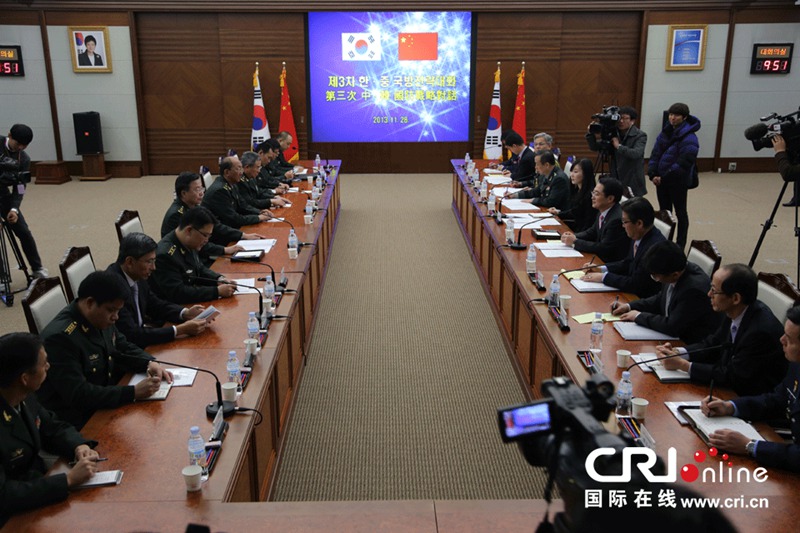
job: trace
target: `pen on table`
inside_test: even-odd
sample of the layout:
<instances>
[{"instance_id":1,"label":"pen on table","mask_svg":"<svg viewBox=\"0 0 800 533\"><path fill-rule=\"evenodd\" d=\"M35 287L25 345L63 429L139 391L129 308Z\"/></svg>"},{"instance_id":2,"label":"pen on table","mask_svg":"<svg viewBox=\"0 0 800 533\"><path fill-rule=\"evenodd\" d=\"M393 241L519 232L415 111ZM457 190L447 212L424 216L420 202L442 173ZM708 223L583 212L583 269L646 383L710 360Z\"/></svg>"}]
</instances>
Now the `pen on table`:
<instances>
[{"instance_id":1,"label":"pen on table","mask_svg":"<svg viewBox=\"0 0 800 533\"><path fill-rule=\"evenodd\" d=\"M615 300L611 305L611 307L612 311L616 309L618 306L619 299L619 295L616 295Z\"/></svg>"},{"instance_id":2,"label":"pen on table","mask_svg":"<svg viewBox=\"0 0 800 533\"><path fill-rule=\"evenodd\" d=\"M108 461L108 458L96 458L92 460L95 462L99 462ZM69 466L75 466L77 463L77 461L73 461L69 463Z\"/></svg>"},{"instance_id":3,"label":"pen on table","mask_svg":"<svg viewBox=\"0 0 800 533\"><path fill-rule=\"evenodd\" d=\"M710 382L710 388L708 402L712 401L713 393L714 381L713 378Z\"/></svg>"}]
</instances>

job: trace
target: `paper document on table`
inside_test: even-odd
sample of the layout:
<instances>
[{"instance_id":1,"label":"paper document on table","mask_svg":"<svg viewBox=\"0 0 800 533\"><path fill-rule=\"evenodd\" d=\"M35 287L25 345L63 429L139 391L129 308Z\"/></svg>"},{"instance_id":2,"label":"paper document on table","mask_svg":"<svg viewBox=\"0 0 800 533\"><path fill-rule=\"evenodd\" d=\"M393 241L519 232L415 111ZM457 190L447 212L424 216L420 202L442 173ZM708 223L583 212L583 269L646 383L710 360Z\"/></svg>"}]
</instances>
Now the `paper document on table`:
<instances>
[{"instance_id":1,"label":"paper document on table","mask_svg":"<svg viewBox=\"0 0 800 533\"><path fill-rule=\"evenodd\" d=\"M249 294L260 294L257 288L250 288L255 286L256 278L246 278L244 279L239 279L231 280L238 285L235 293L236 295Z\"/></svg>"},{"instance_id":2,"label":"paper document on table","mask_svg":"<svg viewBox=\"0 0 800 533\"><path fill-rule=\"evenodd\" d=\"M498 197L503 197L509 194L514 194L523 188L507 187L496 187L491 190ZM507 200L511 200L510 198Z\"/></svg>"},{"instance_id":3,"label":"paper document on table","mask_svg":"<svg viewBox=\"0 0 800 533\"><path fill-rule=\"evenodd\" d=\"M509 176L495 175L490 176L488 174L485 179L489 184L494 185L506 184L512 181Z\"/></svg>"},{"instance_id":4,"label":"paper document on table","mask_svg":"<svg viewBox=\"0 0 800 533\"><path fill-rule=\"evenodd\" d=\"M681 425L689 425L689 421L683 415L683 410L679 409L682 407L691 407L699 409L702 401L668 401L664 403L665 405L675 417Z\"/></svg>"},{"instance_id":5,"label":"paper document on table","mask_svg":"<svg viewBox=\"0 0 800 533\"><path fill-rule=\"evenodd\" d=\"M541 218L535 223L530 226L532 228L538 229L544 226L559 226L560 222L554 218L550 217L546 218Z\"/></svg>"},{"instance_id":6,"label":"paper document on table","mask_svg":"<svg viewBox=\"0 0 800 533\"><path fill-rule=\"evenodd\" d=\"M757 432L753 426L744 420L731 416L716 416L709 418L698 409L687 409L682 412L704 441L708 444L708 435L720 430L725 429L732 430L740 433L750 440L764 440L762 436Z\"/></svg>"},{"instance_id":7,"label":"paper document on table","mask_svg":"<svg viewBox=\"0 0 800 533\"><path fill-rule=\"evenodd\" d=\"M287 189L287 193L295 193L299 192L299 187L291 187Z\"/></svg>"},{"instance_id":8,"label":"paper document on table","mask_svg":"<svg viewBox=\"0 0 800 533\"><path fill-rule=\"evenodd\" d=\"M657 360L658 356L654 353L641 353L637 354L633 354L630 356L631 360L635 363L639 363L637 366L642 372L647 373L652 373L653 369L650 362L652 359L652 364L661 365L663 369L663 365Z\"/></svg>"},{"instance_id":9,"label":"paper document on table","mask_svg":"<svg viewBox=\"0 0 800 533\"><path fill-rule=\"evenodd\" d=\"M165 400L170 390L173 385L165 381L162 381L158 390L148 397L143 399L142 401L152 400L159 401ZM137 373L132 376L128 384L130 386L134 386L149 376L145 373Z\"/></svg>"},{"instance_id":10,"label":"paper document on table","mask_svg":"<svg viewBox=\"0 0 800 533\"><path fill-rule=\"evenodd\" d=\"M529 203L522 200L516 199L508 199L503 201L503 207L513 211L520 211L527 210L529 211L534 210L538 210L538 208Z\"/></svg>"},{"instance_id":11,"label":"paper document on table","mask_svg":"<svg viewBox=\"0 0 800 533\"><path fill-rule=\"evenodd\" d=\"M544 243L535 243L536 246L546 258L575 257L582 257L581 253L562 243L558 242L546 242Z\"/></svg>"},{"instance_id":12,"label":"paper document on table","mask_svg":"<svg viewBox=\"0 0 800 533\"><path fill-rule=\"evenodd\" d=\"M486 168L482 170L484 171L483 172L488 175L493 174L495 175L504 173L502 169L490 168Z\"/></svg>"},{"instance_id":13,"label":"paper document on table","mask_svg":"<svg viewBox=\"0 0 800 533\"><path fill-rule=\"evenodd\" d=\"M200 319L208 321L212 320L221 314L212 304L205 309L201 313L194 318L196 319Z\"/></svg>"},{"instance_id":14,"label":"paper document on table","mask_svg":"<svg viewBox=\"0 0 800 533\"><path fill-rule=\"evenodd\" d=\"M116 485L120 484L124 473L120 470L109 470L107 471L103 471L97 472L85 482L75 486L74 488L85 488L109 485Z\"/></svg>"},{"instance_id":15,"label":"paper document on table","mask_svg":"<svg viewBox=\"0 0 800 533\"><path fill-rule=\"evenodd\" d=\"M618 322L613 325L614 327L625 340L648 341L662 341L679 340L679 338L665 334L632 322Z\"/></svg>"},{"instance_id":16,"label":"paper document on table","mask_svg":"<svg viewBox=\"0 0 800 533\"><path fill-rule=\"evenodd\" d=\"M185 368L167 368L173 375L173 387L183 387L192 386L195 378L197 374L197 370Z\"/></svg>"},{"instance_id":17,"label":"paper document on table","mask_svg":"<svg viewBox=\"0 0 800 533\"><path fill-rule=\"evenodd\" d=\"M594 320L595 314L594 312L590 312L585 314L577 315L573 315L572 318L580 324L590 324ZM609 313L604 313L601 315L603 322L613 322L619 320L620 318Z\"/></svg>"},{"instance_id":18,"label":"paper document on table","mask_svg":"<svg viewBox=\"0 0 800 533\"><path fill-rule=\"evenodd\" d=\"M637 355L631 355L631 359L637 363L643 363L638 365L641 370L646 373L653 372L660 382L669 383L678 383L690 381L689 374L682 370L667 370L661 361L657 359L656 353L641 353ZM649 362L644 363L645 360Z\"/></svg>"},{"instance_id":19,"label":"paper document on table","mask_svg":"<svg viewBox=\"0 0 800 533\"><path fill-rule=\"evenodd\" d=\"M600 282L592 282L584 281L580 279L571 279L570 282L578 291L582 293L589 292L613 292L619 290Z\"/></svg>"},{"instance_id":20,"label":"paper document on table","mask_svg":"<svg viewBox=\"0 0 800 533\"><path fill-rule=\"evenodd\" d=\"M562 274L567 280L579 279L585 274L585 270L577 270L569 271L561 270Z\"/></svg>"},{"instance_id":21,"label":"paper document on table","mask_svg":"<svg viewBox=\"0 0 800 533\"><path fill-rule=\"evenodd\" d=\"M265 254L269 252L273 246L277 243L277 239L257 239L253 240L241 240L236 243L237 246L241 246L246 250L264 250Z\"/></svg>"}]
</instances>

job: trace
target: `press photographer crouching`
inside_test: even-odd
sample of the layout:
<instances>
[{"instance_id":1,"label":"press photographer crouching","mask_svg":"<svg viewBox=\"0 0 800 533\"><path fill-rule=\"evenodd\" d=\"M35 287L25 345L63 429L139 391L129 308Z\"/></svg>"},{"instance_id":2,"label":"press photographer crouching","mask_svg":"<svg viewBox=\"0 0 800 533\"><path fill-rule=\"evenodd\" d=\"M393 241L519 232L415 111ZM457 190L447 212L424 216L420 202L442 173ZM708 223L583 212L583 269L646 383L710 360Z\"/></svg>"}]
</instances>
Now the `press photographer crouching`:
<instances>
[{"instance_id":1,"label":"press photographer crouching","mask_svg":"<svg viewBox=\"0 0 800 533\"><path fill-rule=\"evenodd\" d=\"M0 222L7 225L19 240L22 248L33 272L33 276L39 278L49 276L48 271L43 267L35 241L20 209L26 187L30 182L31 178L30 169L30 158L24 150L33 139L33 132L29 126L22 124L14 124L11 129L3 144L2 151L0 155ZM5 276L6 272L0 272L0 276Z\"/></svg>"},{"instance_id":2,"label":"press photographer crouching","mask_svg":"<svg viewBox=\"0 0 800 533\"><path fill-rule=\"evenodd\" d=\"M635 196L643 196L647 192L644 174L644 154L647 141L647 134L636 127L635 123L638 118L638 114L634 108L630 106L616 107L603 107L603 112L592 116L593 122L589 125L586 137L588 145L591 150L608 156L611 176L619 180L625 188L626 196L629 188Z\"/></svg>"}]
</instances>

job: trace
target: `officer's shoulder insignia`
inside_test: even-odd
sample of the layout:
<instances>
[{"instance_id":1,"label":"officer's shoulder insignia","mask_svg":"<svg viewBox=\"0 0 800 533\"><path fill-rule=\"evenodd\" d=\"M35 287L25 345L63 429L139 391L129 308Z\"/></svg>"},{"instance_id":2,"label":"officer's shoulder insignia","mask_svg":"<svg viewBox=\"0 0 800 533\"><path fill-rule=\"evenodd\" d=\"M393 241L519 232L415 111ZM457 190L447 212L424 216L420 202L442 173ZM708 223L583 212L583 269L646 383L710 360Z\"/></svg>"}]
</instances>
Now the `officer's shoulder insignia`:
<instances>
[{"instance_id":1,"label":"officer's shoulder insignia","mask_svg":"<svg viewBox=\"0 0 800 533\"><path fill-rule=\"evenodd\" d=\"M84 333L88 333L89 331L89 330L88 326L82 325L81 326L81 331Z\"/></svg>"},{"instance_id":2,"label":"officer's shoulder insignia","mask_svg":"<svg viewBox=\"0 0 800 533\"><path fill-rule=\"evenodd\" d=\"M172 256L176 250L177 249L175 245L172 245L168 251L168 255Z\"/></svg>"},{"instance_id":3,"label":"officer's shoulder insignia","mask_svg":"<svg viewBox=\"0 0 800 533\"><path fill-rule=\"evenodd\" d=\"M14 459L23 455L24 451L22 448L17 448L16 450L12 451L11 455L11 459Z\"/></svg>"},{"instance_id":4,"label":"officer's shoulder insignia","mask_svg":"<svg viewBox=\"0 0 800 533\"><path fill-rule=\"evenodd\" d=\"M3 417L6 423L10 423L12 421L12 417L9 413L4 410L3 413Z\"/></svg>"},{"instance_id":5,"label":"officer's shoulder insignia","mask_svg":"<svg viewBox=\"0 0 800 533\"><path fill-rule=\"evenodd\" d=\"M90 354L88 357L88 359L91 363L100 359L100 355L98 354Z\"/></svg>"},{"instance_id":6,"label":"officer's shoulder insignia","mask_svg":"<svg viewBox=\"0 0 800 533\"><path fill-rule=\"evenodd\" d=\"M179 208L177 212L180 214L183 214L184 212L184 206L182 206L180 207Z\"/></svg>"},{"instance_id":7,"label":"officer's shoulder insignia","mask_svg":"<svg viewBox=\"0 0 800 533\"><path fill-rule=\"evenodd\" d=\"M77 326L77 322L73 321L67 327L64 331L64 332L68 334L68 335L73 333Z\"/></svg>"},{"instance_id":8,"label":"officer's shoulder insignia","mask_svg":"<svg viewBox=\"0 0 800 533\"><path fill-rule=\"evenodd\" d=\"M223 189L227 191L231 191L232 190L229 184L226 183L223 187Z\"/></svg>"}]
</instances>

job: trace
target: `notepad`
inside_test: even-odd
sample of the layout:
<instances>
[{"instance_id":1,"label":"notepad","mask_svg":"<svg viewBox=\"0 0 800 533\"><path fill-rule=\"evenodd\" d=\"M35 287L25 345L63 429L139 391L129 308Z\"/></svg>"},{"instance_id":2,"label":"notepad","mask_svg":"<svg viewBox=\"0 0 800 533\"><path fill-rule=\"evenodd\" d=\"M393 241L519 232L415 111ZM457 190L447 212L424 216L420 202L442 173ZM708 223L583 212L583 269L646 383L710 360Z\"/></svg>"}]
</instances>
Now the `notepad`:
<instances>
[{"instance_id":1,"label":"notepad","mask_svg":"<svg viewBox=\"0 0 800 533\"><path fill-rule=\"evenodd\" d=\"M75 488L86 488L109 485L116 485L120 484L123 476L123 471L119 470L110 470L106 471L96 472L90 479L83 483L74 487Z\"/></svg>"},{"instance_id":2,"label":"notepad","mask_svg":"<svg viewBox=\"0 0 800 533\"><path fill-rule=\"evenodd\" d=\"M209 321L215 318L221 314L219 310L218 310L212 305L203 310L200 314L195 317L197 319L201 319Z\"/></svg>"},{"instance_id":3,"label":"notepad","mask_svg":"<svg viewBox=\"0 0 800 533\"><path fill-rule=\"evenodd\" d=\"M572 318L580 324L589 324L594 320L595 316L595 312L590 312L585 314L577 315L573 315ZM620 317L612 315L609 311L609 313L603 313L601 316L603 322L614 322L620 320Z\"/></svg>"},{"instance_id":4,"label":"notepad","mask_svg":"<svg viewBox=\"0 0 800 533\"><path fill-rule=\"evenodd\" d=\"M681 425L689 425L689 421L684 416L684 410L680 409L687 407L700 409L701 401L697 401L671 401L664 402L665 405L675 417Z\"/></svg>"},{"instance_id":5,"label":"notepad","mask_svg":"<svg viewBox=\"0 0 800 533\"><path fill-rule=\"evenodd\" d=\"M661 341L680 340L677 338L640 325L633 322L615 322L614 327L617 331L625 340L645 341Z\"/></svg>"},{"instance_id":6,"label":"notepad","mask_svg":"<svg viewBox=\"0 0 800 533\"><path fill-rule=\"evenodd\" d=\"M618 290L601 282L594 282L584 281L580 279L570 279L570 283L581 293L592 292L614 292Z\"/></svg>"},{"instance_id":7,"label":"notepad","mask_svg":"<svg viewBox=\"0 0 800 533\"><path fill-rule=\"evenodd\" d=\"M510 177L500 175L488 176L487 174L486 180L489 184L494 185L498 185L508 183L512 181Z\"/></svg>"},{"instance_id":8,"label":"notepad","mask_svg":"<svg viewBox=\"0 0 800 533\"><path fill-rule=\"evenodd\" d=\"M738 432L750 440L764 440L751 424L746 421L736 417L728 416L716 416L709 418L698 409L687 409L682 411L685 417L689 420L689 424L694 428L707 445L709 444L708 435L723 429L727 429Z\"/></svg>"},{"instance_id":9,"label":"notepad","mask_svg":"<svg viewBox=\"0 0 800 533\"><path fill-rule=\"evenodd\" d=\"M638 365L643 372L653 372L660 382L669 383L689 382L690 378L689 374L682 370L669 370L664 367L661 361L650 361L658 357L653 353L644 353L636 355L632 355L631 359L640 364L643 361L649 361L651 362Z\"/></svg>"},{"instance_id":10,"label":"notepad","mask_svg":"<svg viewBox=\"0 0 800 533\"><path fill-rule=\"evenodd\" d=\"M148 397L141 400L144 401L162 401L166 399L172 387L172 384L165 381L162 381L158 390ZM148 377L146 373L137 373L132 376L128 384L130 386L134 386Z\"/></svg>"},{"instance_id":11,"label":"notepad","mask_svg":"<svg viewBox=\"0 0 800 533\"><path fill-rule=\"evenodd\" d=\"M240 246L246 250L263 250L266 255L278 241L275 239L266 239L244 240L244 239L237 242L236 245Z\"/></svg>"}]
</instances>

